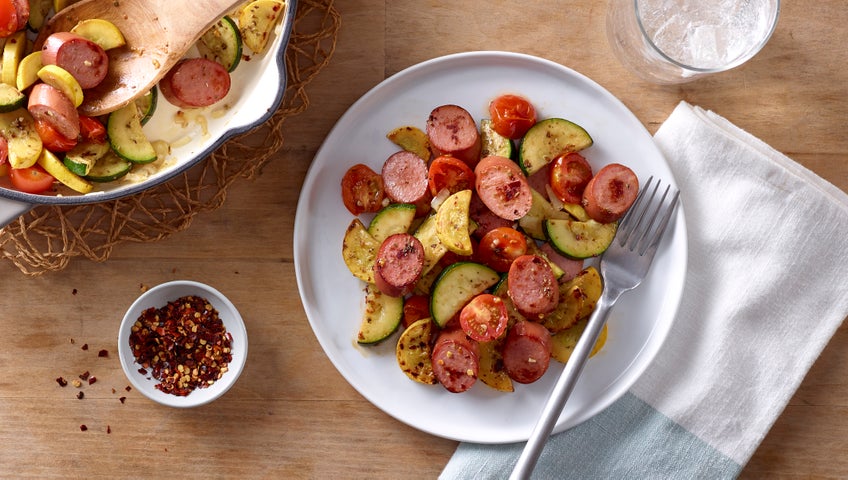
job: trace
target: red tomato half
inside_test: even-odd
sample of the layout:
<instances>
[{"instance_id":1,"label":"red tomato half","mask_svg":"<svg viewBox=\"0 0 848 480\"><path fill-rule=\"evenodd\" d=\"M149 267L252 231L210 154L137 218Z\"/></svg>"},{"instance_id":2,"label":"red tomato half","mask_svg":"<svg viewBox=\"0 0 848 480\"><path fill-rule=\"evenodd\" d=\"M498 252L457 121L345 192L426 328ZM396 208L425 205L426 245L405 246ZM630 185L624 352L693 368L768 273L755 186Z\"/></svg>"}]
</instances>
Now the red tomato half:
<instances>
[{"instance_id":1,"label":"red tomato half","mask_svg":"<svg viewBox=\"0 0 848 480\"><path fill-rule=\"evenodd\" d=\"M452 156L444 155L436 158L432 161L429 167L428 175L429 189L433 196L437 195L442 189L446 188L453 194L460 191L474 188L475 178L474 173L466 163Z\"/></svg>"},{"instance_id":2,"label":"red tomato half","mask_svg":"<svg viewBox=\"0 0 848 480\"><path fill-rule=\"evenodd\" d=\"M0 37L7 37L16 32L18 28L18 15L13 0L0 0Z\"/></svg>"},{"instance_id":3,"label":"red tomato half","mask_svg":"<svg viewBox=\"0 0 848 480\"><path fill-rule=\"evenodd\" d=\"M107 134L105 127L99 120L91 117L80 115L79 119L80 121L80 132L83 139L90 142L101 144L105 142Z\"/></svg>"},{"instance_id":4,"label":"red tomato half","mask_svg":"<svg viewBox=\"0 0 848 480\"><path fill-rule=\"evenodd\" d=\"M499 272L508 272L514 259L527 253L527 244L524 235L511 227L498 227L486 233L480 241L476 254L476 258L481 262Z\"/></svg>"},{"instance_id":5,"label":"red tomato half","mask_svg":"<svg viewBox=\"0 0 848 480\"><path fill-rule=\"evenodd\" d=\"M430 304L430 297L425 295L413 295L404 300L402 322L405 329L414 322L431 316L429 304Z\"/></svg>"},{"instance_id":6,"label":"red tomato half","mask_svg":"<svg viewBox=\"0 0 848 480\"><path fill-rule=\"evenodd\" d=\"M9 169L9 174L10 180L14 188L20 191L31 193L40 193L50 189L55 179L45 171L38 164L31 167L15 169Z\"/></svg>"},{"instance_id":7,"label":"red tomato half","mask_svg":"<svg viewBox=\"0 0 848 480\"><path fill-rule=\"evenodd\" d=\"M549 172L549 182L555 195L564 203L579 204L582 199L584 189L593 177L592 169L588 162L579 153L567 153L556 157L552 163Z\"/></svg>"},{"instance_id":8,"label":"red tomato half","mask_svg":"<svg viewBox=\"0 0 848 480\"><path fill-rule=\"evenodd\" d=\"M345 174L341 181L342 199L345 206L353 215L357 215L368 212L378 212L382 207L385 194L381 175L375 172L365 164L358 164L351 167Z\"/></svg>"},{"instance_id":9,"label":"red tomato half","mask_svg":"<svg viewBox=\"0 0 848 480\"><path fill-rule=\"evenodd\" d=\"M41 139L45 148L53 152L66 152L72 149L77 143L77 139L70 139L64 136L60 133L51 125L47 122L38 118L35 122L35 128Z\"/></svg>"},{"instance_id":10,"label":"red tomato half","mask_svg":"<svg viewBox=\"0 0 848 480\"><path fill-rule=\"evenodd\" d=\"M507 306L501 298L491 294L484 293L473 298L460 312L460 324L463 330L470 338L482 342L491 341L500 337L506 329L508 322Z\"/></svg>"},{"instance_id":11,"label":"red tomato half","mask_svg":"<svg viewBox=\"0 0 848 480\"><path fill-rule=\"evenodd\" d=\"M492 127L498 134L511 139L517 139L522 138L527 131L536 123L536 114L535 109L529 101L522 97L515 95L507 94L495 98L489 105L489 111L492 121Z\"/></svg>"}]
</instances>

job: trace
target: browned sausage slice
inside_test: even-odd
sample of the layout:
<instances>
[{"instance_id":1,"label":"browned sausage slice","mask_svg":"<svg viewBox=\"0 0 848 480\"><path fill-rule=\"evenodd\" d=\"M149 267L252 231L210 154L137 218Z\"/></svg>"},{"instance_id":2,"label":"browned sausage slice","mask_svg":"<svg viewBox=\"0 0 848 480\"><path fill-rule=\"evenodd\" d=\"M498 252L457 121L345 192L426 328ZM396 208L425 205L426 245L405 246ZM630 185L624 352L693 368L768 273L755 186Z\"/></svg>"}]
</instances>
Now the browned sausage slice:
<instances>
[{"instance_id":1,"label":"browned sausage slice","mask_svg":"<svg viewBox=\"0 0 848 480\"><path fill-rule=\"evenodd\" d=\"M420 157L412 152L400 151L390 156L383 165L381 173L384 185L384 189L389 198L395 202L416 204L428 194L428 170L426 162Z\"/></svg>"},{"instance_id":2,"label":"browned sausage slice","mask_svg":"<svg viewBox=\"0 0 848 480\"><path fill-rule=\"evenodd\" d=\"M514 221L522 217L528 213L532 205L532 193L527 180L517 164L508 158L493 156L489 156L480 160L479 164L475 167L476 190L484 204L494 213L504 219Z\"/></svg>"},{"instance_id":3,"label":"browned sausage slice","mask_svg":"<svg viewBox=\"0 0 848 480\"><path fill-rule=\"evenodd\" d=\"M35 119L45 121L64 137L68 139L77 139L80 133L80 124L79 115L71 100L63 93L53 86L43 83L37 83L32 88L28 101L28 110Z\"/></svg>"},{"instance_id":4,"label":"browned sausage slice","mask_svg":"<svg viewBox=\"0 0 848 480\"><path fill-rule=\"evenodd\" d=\"M398 297L409 293L421 275L424 263L424 249L420 241L412 235L405 233L399 233L390 236L384 240L378 251L373 269L376 284L380 291L389 296Z\"/></svg>"},{"instance_id":5,"label":"browned sausage slice","mask_svg":"<svg viewBox=\"0 0 848 480\"><path fill-rule=\"evenodd\" d=\"M221 65L214 61L203 58L182 59L159 82L160 90L169 103L181 108L198 108L212 105L224 98L229 92L231 85L231 78L229 72Z\"/></svg>"},{"instance_id":6,"label":"browned sausage slice","mask_svg":"<svg viewBox=\"0 0 848 480\"><path fill-rule=\"evenodd\" d=\"M556 308L559 300L559 290L557 280L548 262L538 255L522 255L514 260L508 272L508 295L519 312L529 319L534 320L539 319Z\"/></svg>"},{"instance_id":7,"label":"browned sausage slice","mask_svg":"<svg viewBox=\"0 0 848 480\"><path fill-rule=\"evenodd\" d=\"M514 381L525 384L534 382L543 376L549 367L552 341L549 331L540 324L528 321L522 321L516 323L507 334L503 349L503 355L504 369Z\"/></svg>"},{"instance_id":8,"label":"browned sausage slice","mask_svg":"<svg viewBox=\"0 0 848 480\"><path fill-rule=\"evenodd\" d=\"M474 229L473 236L478 239L482 238L488 232L496 228L503 227L512 227L514 222L500 217L491 211L482 201L479 196L475 193L472 197L470 204L469 215L472 220L477 224L477 228Z\"/></svg>"},{"instance_id":9,"label":"browned sausage slice","mask_svg":"<svg viewBox=\"0 0 848 480\"><path fill-rule=\"evenodd\" d=\"M42 64L47 65L57 65L70 73L77 81L82 89L88 89L97 86L105 77L108 71L109 61L104 49L94 42L76 34L68 32L59 32L50 35L45 41L42 50Z\"/></svg>"},{"instance_id":10,"label":"browned sausage slice","mask_svg":"<svg viewBox=\"0 0 848 480\"><path fill-rule=\"evenodd\" d=\"M430 114L426 123L426 131L435 154L440 155L449 154L465 162L473 168L479 159L482 143L475 121L469 112L460 106L450 104L436 107Z\"/></svg>"},{"instance_id":11,"label":"browned sausage slice","mask_svg":"<svg viewBox=\"0 0 848 480\"><path fill-rule=\"evenodd\" d=\"M432 362L434 373L438 381L449 391L455 393L464 392L471 388L478 378L479 370L479 355L477 342L467 337L461 328L449 331L443 331L437 339L432 352Z\"/></svg>"},{"instance_id":12,"label":"browned sausage slice","mask_svg":"<svg viewBox=\"0 0 848 480\"><path fill-rule=\"evenodd\" d=\"M620 164L609 164L597 172L587 185L583 193L582 204L587 213L591 218L600 223L611 223L620 219L632 205L637 197L639 186L638 178L630 168Z\"/></svg>"},{"instance_id":13,"label":"browned sausage slice","mask_svg":"<svg viewBox=\"0 0 848 480\"><path fill-rule=\"evenodd\" d=\"M30 15L30 9L29 0L11 0L14 5L16 14L17 22L17 30L23 30L27 25Z\"/></svg>"}]
</instances>

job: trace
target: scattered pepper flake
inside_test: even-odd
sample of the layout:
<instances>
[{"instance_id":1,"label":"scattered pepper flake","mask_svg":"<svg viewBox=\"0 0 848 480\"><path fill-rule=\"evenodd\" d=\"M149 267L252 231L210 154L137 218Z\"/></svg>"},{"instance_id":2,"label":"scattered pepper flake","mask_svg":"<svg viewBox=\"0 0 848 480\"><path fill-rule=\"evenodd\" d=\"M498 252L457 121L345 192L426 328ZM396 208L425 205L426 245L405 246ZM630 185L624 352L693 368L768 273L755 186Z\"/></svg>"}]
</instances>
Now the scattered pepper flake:
<instances>
[{"instance_id":1,"label":"scattered pepper flake","mask_svg":"<svg viewBox=\"0 0 848 480\"><path fill-rule=\"evenodd\" d=\"M87 351L89 347L87 343L86 343L82 345L81 349L85 351Z\"/></svg>"},{"instance_id":2,"label":"scattered pepper flake","mask_svg":"<svg viewBox=\"0 0 848 480\"><path fill-rule=\"evenodd\" d=\"M106 431L107 434L111 434L111 427L108 425L107 424Z\"/></svg>"},{"instance_id":3,"label":"scattered pepper flake","mask_svg":"<svg viewBox=\"0 0 848 480\"><path fill-rule=\"evenodd\" d=\"M98 357L104 358L109 356L108 350L104 349L101 349L98 353Z\"/></svg>"},{"instance_id":4,"label":"scattered pepper flake","mask_svg":"<svg viewBox=\"0 0 848 480\"><path fill-rule=\"evenodd\" d=\"M68 383L62 376L56 378L56 382L62 387L66 387Z\"/></svg>"},{"instance_id":5,"label":"scattered pepper flake","mask_svg":"<svg viewBox=\"0 0 848 480\"><path fill-rule=\"evenodd\" d=\"M76 396L78 400L79 398L80 400L84 398L84 393L83 391L79 391Z\"/></svg>"},{"instance_id":6,"label":"scattered pepper flake","mask_svg":"<svg viewBox=\"0 0 848 480\"><path fill-rule=\"evenodd\" d=\"M87 427L85 424L81 424L79 428L80 428L81 431L87 431L88 428Z\"/></svg>"},{"instance_id":7,"label":"scattered pepper flake","mask_svg":"<svg viewBox=\"0 0 848 480\"><path fill-rule=\"evenodd\" d=\"M73 386L77 388L81 387L82 383L79 379L73 379L71 382Z\"/></svg>"},{"instance_id":8,"label":"scattered pepper flake","mask_svg":"<svg viewBox=\"0 0 848 480\"><path fill-rule=\"evenodd\" d=\"M73 288L72 293L72 295L77 295L78 292L76 288Z\"/></svg>"},{"instance_id":9,"label":"scattered pepper flake","mask_svg":"<svg viewBox=\"0 0 848 480\"><path fill-rule=\"evenodd\" d=\"M95 376L91 376L88 380L88 384L91 385L95 383L96 383L97 380Z\"/></svg>"},{"instance_id":10,"label":"scattered pepper flake","mask_svg":"<svg viewBox=\"0 0 848 480\"><path fill-rule=\"evenodd\" d=\"M123 396L119 398L119 400L123 405L125 402L127 397Z\"/></svg>"},{"instance_id":11,"label":"scattered pepper flake","mask_svg":"<svg viewBox=\"0 0 848 480\"><path fill-rule=\"evenodd\" d=\"M85 372L79 375L79 378L84 381L88 379L90 375L90 373L89 371L85 371Z\"/></svg>"},{"instance_id":12,"label":"scattered pepper flake","mask_svg":"<svg viewBox=\"0 0 848 480\"><path fill-rule=\"evenodd\" d=\"M128 386L125 387L125 390L128 392L132 390L132 387L128 385Z\"/></svg>"}]
</instances>

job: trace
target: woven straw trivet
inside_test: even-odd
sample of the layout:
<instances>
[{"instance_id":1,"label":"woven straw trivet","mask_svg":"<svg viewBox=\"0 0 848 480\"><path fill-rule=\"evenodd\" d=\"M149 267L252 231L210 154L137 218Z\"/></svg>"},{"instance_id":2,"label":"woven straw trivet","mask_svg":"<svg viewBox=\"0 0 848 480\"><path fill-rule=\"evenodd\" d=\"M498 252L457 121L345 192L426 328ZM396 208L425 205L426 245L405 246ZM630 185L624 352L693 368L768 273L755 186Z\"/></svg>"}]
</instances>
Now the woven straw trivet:
<instances>
[{"instance_id":1,"label":"woven straw trivet","mask_svg":"<svg viewBox=\"0 0 848 480\"><path fill-rule=\"evenodd\" d=\"M280 108L265 124L250 132L230 140L208 158L175 179L132 196L112 201L80 206L44 206L36 207L0 231L0 257L10 261L26 275L35 276L65 268L73 257L82 256L94 261L104 261L109 258L114 246L123 242L153 242L188 228L196 214L213 210L224 204L229 185L241 178L251 179L284 143L281 127L285 119L303 112L310 104L304 88L328 64L334 50L341 19L331 0L298 0L296 16L286 55L288 84Z\"/></svg>"}]
</instances>

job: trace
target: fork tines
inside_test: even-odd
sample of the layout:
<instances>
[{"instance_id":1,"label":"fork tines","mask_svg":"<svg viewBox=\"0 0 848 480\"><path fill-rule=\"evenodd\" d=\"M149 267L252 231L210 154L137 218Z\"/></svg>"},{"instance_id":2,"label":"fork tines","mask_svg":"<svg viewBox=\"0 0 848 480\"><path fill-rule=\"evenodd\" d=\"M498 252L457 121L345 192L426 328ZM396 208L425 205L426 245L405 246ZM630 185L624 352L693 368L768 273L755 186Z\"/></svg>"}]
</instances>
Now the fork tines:
<instances>
[{"instance_id":1,"label":"fork tines","mask_svg":"<svg viewBox=\"0 0 848 480\"><path fill-rule=\"evenodd\" d=\"M650 250L655 250L671 217L679 198L679 191L668 184L657 199L661 181L653 182L655 177L651 176L639 193L636 200L625 217L621 220L617 237L621 246L628 245L629 251L638 250L639 255L643 255ZM644 227L642 225L643 221L651 222ZM630 238L635 232L638 238Z\"/></svg>"}]
</instances>

